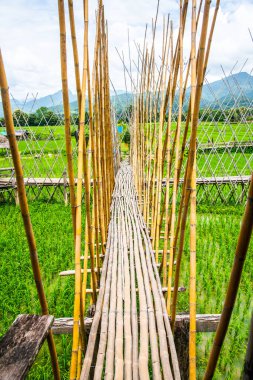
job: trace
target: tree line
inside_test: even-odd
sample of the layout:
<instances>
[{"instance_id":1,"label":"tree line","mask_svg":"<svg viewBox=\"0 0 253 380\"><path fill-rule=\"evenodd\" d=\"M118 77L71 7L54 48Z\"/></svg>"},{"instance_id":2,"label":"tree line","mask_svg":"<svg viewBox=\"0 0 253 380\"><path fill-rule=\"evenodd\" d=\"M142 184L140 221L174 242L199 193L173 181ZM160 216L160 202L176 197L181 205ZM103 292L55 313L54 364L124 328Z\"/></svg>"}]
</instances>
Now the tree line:
<instances>
[{"instance_id":1,"label":"tree line","mask_svg":"<svg viewBox=\"0 0 253 380\"><path fill-rule=\"evenodd\" d=\"M33 113L27 113L19 109L14 111L13 114L14 125L17 127L32 126L48 126L64 125L64 116L61 112L57 113L46 107L41 107ZM241 108L219 109L200 109L199 118L201 121L214 122L241 122L241 123L253 121L253 108L239 107ZM133 109L132 105L128 105L124 111L118 112L118 122L129 124L133 115ZM72 121L72 125L78 126L79 122L78 112L71 113ZM152 115L152 122L159 120L159 112L156 116ZM182 121L186 121L187 110L184 110L182 117ZM89 118L87 110L85 113L85 124L88 124ZM0 125L4 126L4 118L0 118ZM164 120L167 121L167 114ZM174 110L176 116L176 110Z\"/></svg>"},{"instance_id":2,"label":"tree line","mask_svg":"<svg viewBox=\"0 0 253 380\"><path fill-rule=\"evenodd\" d=\"M48 126L64 125L64 115L60 113L57 113L50 109L46 107L41 107L33 113L27 113L19 109L15 110L13 114L14 127L35 126L45 126L50 125ZM72 121L72 125L79 125L79 118L78 113L72 113L71 115ZM89 115L87 111L85 114L85 123L88 123L89 119ZM0 118L0 125L5 126L4 118Z\"/></svg>"}]
</instances>

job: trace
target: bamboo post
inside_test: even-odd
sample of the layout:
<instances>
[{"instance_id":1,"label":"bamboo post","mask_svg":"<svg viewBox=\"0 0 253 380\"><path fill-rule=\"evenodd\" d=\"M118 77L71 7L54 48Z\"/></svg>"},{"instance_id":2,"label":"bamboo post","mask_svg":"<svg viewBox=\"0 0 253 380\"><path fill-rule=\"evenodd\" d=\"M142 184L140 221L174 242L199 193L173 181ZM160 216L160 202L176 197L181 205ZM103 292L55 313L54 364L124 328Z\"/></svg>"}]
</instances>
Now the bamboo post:
<instances>
[{"instance_id":1,"label":"bamboo post","mask_svg":"<svg viewBox=\"0 0 253 380\"><path fill-rule=\"evenodd\" d=\"M71 132L71 119L69 99L68 85L67 64L66 36L65 13L63 0L58 0L59 25L60 27L60 41L61 63L62 89L63 96L63 100L65 123L65 133L66 149L68 169L69 183L70 198L72 217L73 229L74 237L76 230L76 212L75 185L73 165L72 151Z\"/></svg>"},{"instance_id":2,"label":"bamboo post","mask_svg":"<svg viewBox=\"0 0 253 380\"><path fill-rule=\"evenodd\" d=\"M220 320L215 336L207 367L204 377L204 380L212 379L223 343L227 331L234 306L241 278L241 276L247 252L251 237L253 226L253 214L252 210L253 206L253 176L252 174L247 202L241 226L236 249L235 254L234 261L223 308Z\"/></svg>"},{"instance_id":3,"label":"bamboo post","mask_svg":"<svg viewBox=\"0 0 253 380\"><path fill-rule=\"evenodd\" d=\"M20 208L22 216L29 249L33 273L43 316L49 314L47 302L42 280L37 251L36 243L32 226L26 194L22 167L17 143L12 115L9 91L1 50L0 51L0 84L3 107L7 134L9 142L16 175L17 188ZM51 329L50 331L47 340L50 353L54 377L55 380L60 380L60 372L58 362L56 349Z\"/></svg>"},{"instance_id":4,"label":"bamboo post","mask_svg":"<svg viewBox=\"0 0 253 380\"><path fill-rule=\"evenodd\" d=\"M176 210L177 188L178 169L179 161L179 156L180 136L182 116L182 111L183 79L183 9L182 0L180 0L180 16L179 39L179 51L180 79L179 102L178 120L177 125L176 133L175 137L176 141L175 164L174 175L173 190L171 211L170 234L170 259L168 271L168 281L167 304L167 309L169 315L171 312L171 304L170 306L171 298L171 288L173 271L174 253L175 224L176 220Z\"/></svg>"},{"instance_id":5,"label":"bamboo post","mask_svg":"<svg viewBox=\"0 0 253 380\"><path fill-rule=\"evenodd\" d=\"M190 315L189 338L189 380L196 380L196 139L194 142L194 150L193 154L194 156L191 180L190 201L190 286L189 293ZM194 117L194 109L196 89L196 0L192 0L192 35L191 42L192 40L191 51L191 121Z\"/></svg>"}]
</instances>

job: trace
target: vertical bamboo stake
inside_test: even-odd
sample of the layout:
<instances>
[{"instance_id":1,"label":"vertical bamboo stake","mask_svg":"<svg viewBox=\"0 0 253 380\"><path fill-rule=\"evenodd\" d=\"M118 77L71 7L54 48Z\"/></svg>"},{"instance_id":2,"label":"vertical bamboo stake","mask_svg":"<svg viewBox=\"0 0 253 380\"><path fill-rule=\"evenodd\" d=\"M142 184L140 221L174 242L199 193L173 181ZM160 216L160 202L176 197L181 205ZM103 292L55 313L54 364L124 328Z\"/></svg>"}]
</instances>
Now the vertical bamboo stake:
<instances>
[{"instance_id":1,"label":"vertical bamboo stake","mask_svg":"<svg viewBox=\"0 0 253 380\"><path fill-rule=\"evenodd\" d=\"M76 378L78 358L79 336L79 324L81 309L82 285L80 256L81 252L81 233L82 225L81 213L82 191L82 184L83 172L84 170L85 186L86 218L87 218L88 232L88 241L91 257L93 252L92 249L91 228L89 196L89 188L87 168L86 146L86 142L84 137L85 133L85 110L86 90L87 78L88 56L88 1L84 1L84 16L85 20L84 37L84 51L83 68L82 89L81 106L79 118L79 133L78 156L78 170L77 193L77 197L76 201L77 205L76 214L76 228L75 251L75 288L74 307L73 330L73 335L72 352L70 372L70 379L73 380ZM95 292L94 299L96 299L96 293L94 279L94 266L92 275L93 279L92 285ZM84 331L80 332L84 335Z\"/></svg>"},{"instance_id":2,"label":"vertical bamboo stake","mask_svg":"<svg viewBox=\"0 0 253 380\"><path fill-rule=\"evenodd\" d=\"M192 135L194 134L194 139L191 138L191 143L196 137L196 129L198 122L198 114L202 89L203 81L206 69L211 46L211 43L219 6L220 1L218 0L216 6L210 31L207 48L205 53L205 45L208 21L210 1L205 1L204 16L204 21L202 24L201 36L198 53L197 68L197 85L195 97L194 114L194 120L192 120ZM190 194L187 188L191 186L188 179L191 178L190 167L189 163L194 161L192 153L191 144L184 180L183 196L181 200L179 215L178 229L177 234L180 228L180 233L179 248L177 258L175 277L173 297L171 323L172 321L172 328L174 327L176 314L177 289L178 289L181 261L184 244L184 239L187 215L189 199ZM198 23L202 3L201 1L199 8L197 21ZM189 112L188 112L186 124L188 124Z\"/></svg>"},{"instance_id":3,"label":"vertical bamboo stake","mask_svg":"<svg viewBox=\"0 0 253 380\"><path fill-rule=\"evenodd\" d=\"M176 139L175 165L174 173L173 190L171 212L170 235L170 258L168 272L168 280L167 303L167 309L169 315L170 313L171 290L174 256L174 248L175 220L176 216L175 214L176 210L177 188L178 169L179 161L179 154L180 136L182 116L182 109L183 103L182 105L183 83L183 19L182 0L180 0L180 18L179 41L179 53L180 79L179 102L178 120L175 139Z\"/></svg>"},{"instance_id":4,"label":"vertical bamboo stake","mask_svg":"<svg viewBox=\"0 0 253 380\"><path fill-rule=\"evenodd\" d=\"M167 164L166 187L165 199L164 203L165 207L165 228L164 243L162 260L163 272L163 286L165 287L167 283L167 257L169 226L169 210L170 176L170 165L171 157L170 153L171 143L170 141L171 137L171 132L172 110L172 76L170 76L169 81L170 81L169 102L169 106L168 121L167 126L168 130L167 137L168 135L167 148L167 152L166 156ZM172 71L173 57L173 25L171 20L170 43L171 55L170 68Z\"/></svg>"},{"instance_id":5,"label":"vertical bamboo stake","mask_svg":"<svg viewBox=\"0 0 253 380\"><path fill-rule=\"evenodd\" d=\"M74 62L75 70L75 76L76 84L77 96L79 113L80 116L81 100L82 93L81 90L81 82L80 77L79 62L78 51L76 34L75 23L74 11L73 4L73 0L68 0L69 15L72 44Z\"/></svg>"},{"instance_id":6,"label":"vertical bamboo stake","mask_svg":"<svg viewBox=\"0 0 253 380\"><path fill-rule=\"evenodd\" d=\"M251 237L253 226L253 175L252 175L245 212L243 217L239 235L232 269L229 282L225 300L223 309L218 327L216 331L215 337L204 378L204 380L212 379L214 374L218 359L229 324L236 299L241 277L242 271Z\"/></svg>"},{"instance_id":7,"label":"vertical bamboo stake","mask_svg":"<svg viewBox=\"0 0 253 380\"><path fill-rule=\"evenodd\" d=\"M194 150L193 154L194 156L191 181L190 200L190 286L189 293L190 315L189 338L189 380L196 380L196 141L195 139L193 148ZM196 0L192 0L192 35L191 58L191 121L194 117L194 111L196 87Z\"/></svg>"},{"instance_id":8,"label":"vertical bamboo stake","mask_svg":"<svg viewBox=\"0 0 253 380\"><path fill-rule=\"evenodd\" d=\"M38 257L36 243L32 226L26 194L22 167L16 139L9 94L9 90L2 56L0 49L0 84L3 108L8 139L9 140L12 157L15 169L19 202L20 207L29 248L30 256L34 278L41 307L42 313L44 315L48 315L49 313L44 289L42 281ZM58 362L56 349L52 332L50 329L47 340L50 353L54 377L55 380L60 380L60 372Z\"/></svg>"},{"instance_id":9,"label":"vertical bamboo stake","mask_svg":"<svg viewBox=\"0 0 253 380\"><path fill-rule=\"evenodd\" d=\"M76 214L75 183L73 167L72 149L71 138L71 118L69 100L68 86L67 67L66 35L65 16L64 4L64 0L58 0L59 23L60 29L60 39L61 61L62 90L63 96L63 101L65 121L65 131L66 149L68 168L69 183L72 218L74 237L76 230Z\"/></svg>"}]
</instances>

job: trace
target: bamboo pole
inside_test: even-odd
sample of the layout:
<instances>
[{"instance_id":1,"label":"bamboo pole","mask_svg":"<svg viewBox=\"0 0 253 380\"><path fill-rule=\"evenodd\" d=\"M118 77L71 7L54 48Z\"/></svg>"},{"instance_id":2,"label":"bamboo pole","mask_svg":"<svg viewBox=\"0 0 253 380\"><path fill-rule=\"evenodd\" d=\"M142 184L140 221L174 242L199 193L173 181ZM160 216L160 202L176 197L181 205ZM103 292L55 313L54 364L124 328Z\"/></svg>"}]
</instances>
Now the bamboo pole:
<instances>
[{"instance_id":1,"label":"bamboo pole","mask_svg":"<svg viewBox=\"0 0 253 380\"><path fill-rule=\"evenodd\" d=\"M58 0L58 8L59 18L60 34L61 68L62 85L63 101L64 112L65 122L65 132L66 150L68 170L69 182L70 200L72 216L73 229L74 237L76 232L76 204L75 187L75 183L73 165L72 149L71 136L71 117L69 99L68 85L67 64L66 36L65 13L63 0Z\"/></svg>"},{"instance_id":2,"label":"bamboo pole","mask_svg":"<svg viewBox=\"0 0 253 380\"><path fill-rule=\"evenodd\" d=\"M203 82L204 77L206 69L211 46L212 38L218 11L220 1L218 0L216 6L209 35L207 48L205 54L205 45L207 29L209 11L208 7L211 5L205 1L204 15L205 19L202 25L202 29L200 42L198 51L197 68L197 72L198 76L197 81L197 85L195 97L195 101L194 122L196 126L198 122L198 112ZM180 230L179 248L178 250L176 268L174 286L179 283L179 279L182 255L184 244L184 240L186 223L189 199L190 194L187 188L190 188L190 184L187 178L189 177L188 168L190 160L188 158L184 179L184 183L183 194L180 205L178 227L177 234L179 234L179 228ZM177 287L176 290L173 294L172 311L172 328L174 328L176 313ZM196 136L196 128L194 125L194 133ZM198 20L200 13L200 6L199 8L198 15ZM189 117L189 113L188 111L187 124Z\"/></svg>"},{"instance_id":3,"label":"bamboo pole","mask_svg":"<svg viewBox=\"0 0 253 380\"><path fill-rule=\"evenodd\" d=\"M80 116L81 100L82 95L81 86L80 72L79 65L79 60L77 42L76 34L75 21L74 13L73 0L68 0L68 5L69 13L70 25L71 35L73 54L75 71L75 75L76 85L77 94L78 106L79 114Z\"/></svg>"},{"instance_id":4,"label":"bamboo pole","mask_svg":"<svg viewBox=\"0 0 253 380\"><path fill-rule=\"evenodd\" d=\"M180 16L179 39L179 52L180 78L179 101L179 105L178 120L175 139L176 139L175 164L174 174L173 189L172 201L171 212L170 235L170 262L168 270L168 282L167 305L167 309L169 315L171 312L171 304L170 306L171 298L171 290L173 269L174 255L174 243L175 233L176 211L177 187L178 170L179 160L180 132L181 130L182 113L182 109L183 81L183 7L182 0L180 0Z\"/></svg>"},{"instance_id":5,"label":"bamboo pole","mask_svg":"<svg viewBox=\"0 0 253 380\"><path fill-rule=\"evenodd\" d=\"M164 203L165 209L165 227L164 242L162 262L163 276L163 286L166 286L167 282L167 252L168 248L169 228L169 201L170 183L169 185L170 177L170 164L171 160L170 147L171 132L172 112L172 76L170 76L169 81L170 81L169 102L169 109L167 126L168 130L167 136L168 136L166 155L167 163L166 187L165 199ZM173 25L171 20L171 32L170 30L171 48L170 46L171 51L170 53L171 55L170 68L172 71L173 57Z\"/></svg>"},{"instance_id":6,"label":"bamboo pole","mask_svg":"<svg viewBox=\"0 0 253 380\"><path fill-rule=\"evenodd\" d=\"M82 212L81 208L82 204L82 183L83 173L84 171L85 187L85 193L86 213L88 233L88 243L91 259L92 279L93 299L96 300L96 282L94 268L94 251L92 243L92 236L90 212L90 199L88 177L88 173L86 149L86 142L84 137L85 133L85 107L88 64L88 1L84 1L84 16L85 20L84 37L84 50L83 67L82 90L81 105L79 119L79 130L78 153L78 169L77 192L76 205L77 203L76 216L76 228L75 251L75 289L74 306L73 329L73 336L72 351L70 373L70 379L72 380L76 379L79 341L79 324L81 309L82 286L81 263L80 259L81 253L81 241L82 217L81 219ZM84 337L84 330L80 332Z\"/></svg>"},{"instance_id":7,"label":"bamboo pole","mask_svg":"<svg viewBox=\"0 0 253 380\"><path fill-rule=\"evenodd\" d=\"M23 172L20 156L17 143L12 115L9 90L1 51L0 49L0 84L2 101L6 128L16 175L16 179L19 202L29 249L32 268L38 296L40 303L42 314L47 316L49 313L48 306L42 281L40 268L35 238L31 221L24 183ZM60 373L56 349L52 332L50 329L47 340L50 353L54 379L59 380L60 378Z\"/></svg>"},{"instance_id":8,"label":"bamboo pole","mask_svg":"<svg viewBox=\"0 0 253 380\"><path fill-rule=\"evenodd\" d=\"M193 153L194 157L191 180L190 201L190 284L189 295L190 315L189 338L189 380L196 380L196 139L194 142L194 151ZM196 89L196 0L192 0L192 23L191 30L192 28L191 49L191 121L194 117L194 109Z\"/></svg>"},{"instance_id":9,"label":"bamboo pole","mask_svg":"<svg viewBox=\"0 0 253 380\"><path fill-rule=\"evenodd\" d=\"M233 310L241 278L243 268L247 252L251 237L253 226L253 215L252 211L253 203L253 176L252 174L247 202L240 230L232 268L225 300L219 324L215 336L206 371L205 370L204 380L212 379L214 374L219 356L225 337Z\"/></svg>"}]
</instances>

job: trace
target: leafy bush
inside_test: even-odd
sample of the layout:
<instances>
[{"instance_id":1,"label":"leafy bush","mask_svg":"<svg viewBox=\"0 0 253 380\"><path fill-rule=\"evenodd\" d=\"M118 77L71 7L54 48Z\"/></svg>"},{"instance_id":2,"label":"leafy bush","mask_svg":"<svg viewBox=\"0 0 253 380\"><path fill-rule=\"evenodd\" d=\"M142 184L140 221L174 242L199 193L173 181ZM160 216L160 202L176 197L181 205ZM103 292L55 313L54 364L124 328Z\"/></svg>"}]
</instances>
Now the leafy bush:
<instances>
[{"instance_id":1,"label":"leafy bush","mask_svg":"<svg viewBox=\"0 0 253 380\"><path fill-rule=\"evenodd\" d=\"M127 143L125 144L130 144L130 140L131 138L129 130L127 129L125 132L124 136L123 137L122 142Z\"/></svg>"}]
</instances>

